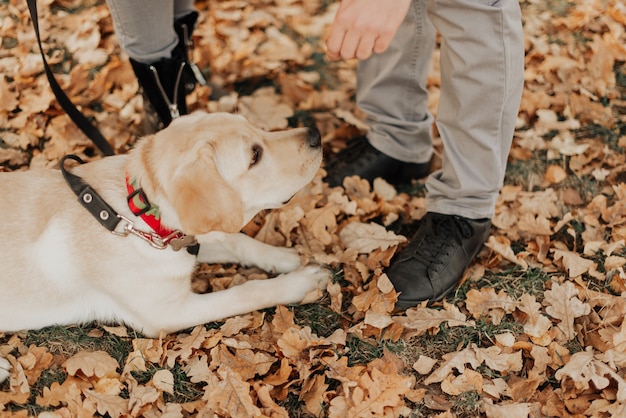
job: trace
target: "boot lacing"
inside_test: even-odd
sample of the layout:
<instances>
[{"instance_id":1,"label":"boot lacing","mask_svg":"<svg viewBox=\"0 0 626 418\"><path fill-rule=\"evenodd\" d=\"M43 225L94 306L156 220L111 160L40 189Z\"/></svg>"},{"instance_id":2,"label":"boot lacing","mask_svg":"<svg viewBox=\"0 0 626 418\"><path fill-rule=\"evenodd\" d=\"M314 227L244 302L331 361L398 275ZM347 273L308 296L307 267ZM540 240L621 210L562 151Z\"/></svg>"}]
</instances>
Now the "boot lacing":
<instances>
[{"instance_id":1,"label":"boot lacing","mask_svg":"<svg viewBox=\"0 0 626 418\"><path fill-rule=\"evenodd\" d=\"M457 246L462 248L462 240L470 238L474 235L474 231L470 224L460 217L456 216L450 217L442 217L433 219L430 229L420 244L411 255L416 259L424 263L428 268L436 271L448 258L451 249Z\"/></svg>"}]
</instances>

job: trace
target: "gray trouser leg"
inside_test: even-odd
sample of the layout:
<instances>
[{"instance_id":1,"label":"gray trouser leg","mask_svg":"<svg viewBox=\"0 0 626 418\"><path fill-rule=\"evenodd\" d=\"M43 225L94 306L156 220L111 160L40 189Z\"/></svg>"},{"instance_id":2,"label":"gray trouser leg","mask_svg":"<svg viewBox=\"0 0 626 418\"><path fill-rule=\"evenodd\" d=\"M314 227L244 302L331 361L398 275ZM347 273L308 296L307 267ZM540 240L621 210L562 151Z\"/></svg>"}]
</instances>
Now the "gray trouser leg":
<instances>
[{"instance_id":1,"label":"gray trouser leg","mask_svg":"<svg viewBox=\"0 0 626 418\"><path fill-rule=\"evenodd\" d=\"M433 39L432 29L424 11L427 3L429 19L442 36L441 57L441 92L437 120L437 124L444 146L443 167L427 179L427 210L473 218L491 217L503 180L523 86L523 37L519 4L517 0L416 0L387 52L377 55L359 64L357 92L357 103L366 113L371 129L368 139L374 147L394 158L409 162L426 162L431 156L430 133L431 118L426 109L427 99L425 84Z\"/></svg>"},{"instance_id":2,"label":"gray trouser leg","mask_svg":"<svg viewBox=\"0 0 626 418\"><path fill-rule=\"evenodd\" d=\"M194 4L194 0L174 0L174 18L177 19L182 17L196 10Z\"/></svg>"},{"instance_id":3,"label":"gray trouser leg","mask_svg":"<svg viewBox=\"0 0 626 418\"><path fill-rule=\"evenodd\" d=\"M428 193L426 205L429 211L459 215L471 218L488 218L492 216L499 191L502 186L523 87L524 56L523 37L520 8L517 0L428 0L428 9L431 20L442 36L441 57L441 94L437 118L437 125L443 141L444 153L442 170L433 173L426 182Z\"/></svg>"},{"instance_id":4,"label":"gray trouser leg","mask_svg":"<svg viewBox=\"0 0 626 418\"><path fill-rule=\"evenodd\" d=\"M406 18L387 51L360 62L357 69L357 104L367 115L366 121L371 128L368 137L369 142L380 151L396 159L407 162L420 163L428 162L432 154L432 136L431 129L433 118L427 109L428 95L426 87L429 65L435 41L435 30L426 16L425 4L421 1L413 1Z\"/></svg>"},{"instance_id":5,"label":"gray trouser leg","mask_svg":"<svg viewBox=\"0 0 626 418\"><path fill-rule=\"evenodd\" d=\"M193 1L189 0L106 0L109 7L116 35L123 51L132 59L138 62L148 64L164 58L170 58L172 51L179 41L173 26L174 19L185 15L194 10Z\"/></svg>"}]
</instances>

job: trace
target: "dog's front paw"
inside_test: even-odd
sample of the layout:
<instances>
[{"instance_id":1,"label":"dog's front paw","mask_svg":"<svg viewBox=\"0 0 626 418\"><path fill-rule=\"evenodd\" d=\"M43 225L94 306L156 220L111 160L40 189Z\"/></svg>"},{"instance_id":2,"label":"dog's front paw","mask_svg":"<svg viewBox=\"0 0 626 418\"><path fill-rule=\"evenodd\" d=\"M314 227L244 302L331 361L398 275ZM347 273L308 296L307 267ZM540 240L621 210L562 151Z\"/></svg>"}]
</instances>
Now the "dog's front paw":
<instances>
[{"instance_id":1,"label":"dog's front paw","mask_svg":"<svg viewBox=\"0 0 626 418\"><path fill-rule=\"evenodd\" d=\"M271 247L271 257L267 257L261 262L257 264L258 267L268 272L281 273L287 273L296 270L301 266L301 262L299 254L294 248L278 247Z\"/></svg>"},{"instance_id":2,"label":"dog's front paw","mask_svg":"<svg viewBox=\"0 0 626 418\"><path fill-rule=\"evenodd\" d=\"M10 370L11 366L7 359L0 357L0 383L7 379L10 373Z\"/></svg>"},{"instance_id":3,"label":"dog's front paw","mask_svg":"<svg viewBox=\"0 0 626 418\"><path fill-rule=\"evenodd\" d=\"M304 267L300 270L307 279L307 283L310 288L303 297L300 303L305 304L315 302L321 298L324 290L326 289L331 277L331 273L329 269L319 265L309 265Z\"/></svg>"}]
</instances>

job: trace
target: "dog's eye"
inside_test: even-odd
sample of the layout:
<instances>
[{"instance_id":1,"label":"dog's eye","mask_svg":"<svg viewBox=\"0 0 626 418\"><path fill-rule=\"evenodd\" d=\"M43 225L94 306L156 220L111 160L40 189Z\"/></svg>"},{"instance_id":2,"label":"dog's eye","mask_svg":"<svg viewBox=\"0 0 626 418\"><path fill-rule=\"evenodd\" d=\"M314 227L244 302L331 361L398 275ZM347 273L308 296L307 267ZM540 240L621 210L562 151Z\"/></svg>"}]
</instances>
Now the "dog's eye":
<instances>
[{"instance_id":1,"label":"dog's eye","mask_svg":"<svg viewBox=\"0 0 626 418\"><path fill-rule=\"evenodd\" d=\"M263 149L260 145L256 144L252 146L252 154L250 166L251 167L257 164L261 159L263 153Z\"/></svg>"}]
</instances>

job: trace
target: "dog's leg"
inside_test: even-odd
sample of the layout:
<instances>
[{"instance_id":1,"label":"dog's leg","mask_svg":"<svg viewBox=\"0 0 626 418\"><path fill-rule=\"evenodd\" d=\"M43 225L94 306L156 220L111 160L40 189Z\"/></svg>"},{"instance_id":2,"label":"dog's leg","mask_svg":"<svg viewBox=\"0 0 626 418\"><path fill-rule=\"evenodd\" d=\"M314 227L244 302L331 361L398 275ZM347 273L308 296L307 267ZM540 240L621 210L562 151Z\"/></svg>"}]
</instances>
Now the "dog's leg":
<instances>
[{"instance_id":1,"label":"dog's leg","mask_svg":"<svg viewBox=\"0 0 626 418\"><path fill-rule=\"evenodd\" d=\"M11 366L8 360L2 357L0 357L0 383L7 379L10 373L10 370Z\"/></svg>"},{"instance_id":2,"label":"dog's leg","mask_svg":"<svg viewBox=\"0 0 626 418\"><path fill-rule=\"evenodd\" d=\"M197 325L207 323L250 312L279 305L286 305L301 302L308 293L316 289L325 289L330 277L330 271L320 266L312 265L300 268L292 272L283 274L271 279L261 280L251 280L225 290L206 294L200 294L190 293L178 303L161 304L158 313L152 312L150 317L142 318L143 333L148 336L159 335L160 330L171 333Z\"/></svg>"},{"instance_id":3,"label":"dog's leg","mask_svg":"<svg viewBox=\"0 0 626 418\"><path fill-rule=\"evenodd\" d=\"M294 270L301 266L300 259L296 250L292 248L275 247L259 241L242 233L232 234L220 232L213 232L197 237L200 246L197 261L207 263L224 263L231 262L249 266L256 266L268 272L286 273Z\"/></svg>"}]
</instances>

